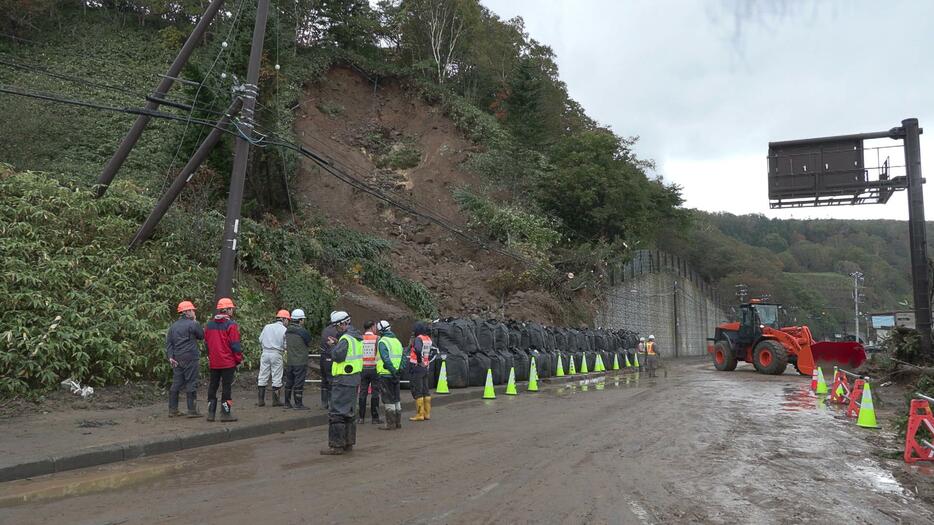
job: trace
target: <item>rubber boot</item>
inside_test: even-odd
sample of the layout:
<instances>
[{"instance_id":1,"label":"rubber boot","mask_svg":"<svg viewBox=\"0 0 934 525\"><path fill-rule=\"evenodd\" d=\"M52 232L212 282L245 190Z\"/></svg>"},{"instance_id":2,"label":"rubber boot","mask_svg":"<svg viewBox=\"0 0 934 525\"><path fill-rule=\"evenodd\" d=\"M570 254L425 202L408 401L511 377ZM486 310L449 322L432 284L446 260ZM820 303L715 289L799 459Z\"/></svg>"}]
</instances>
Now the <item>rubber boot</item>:
<instances>
[{"instance_id":1,"label":"rubber boot","mask_svg":"<svg viewBox=\"0 0 934 525\"><path fill-rule=\"evenodd\" d=\"M261 407L265 406L265 399L266 387L264 386L258 386L258 400L256 406Z\"/></svg>"},{"instance_id":2,"label":"rubber boot","mask_svg":"<svg viewBox=\"0 0 934 525\"><path fill-rule=\"evenodd\" d=\"M416 403L417 412L416 416L410 417L409 420L412 421L424 421L424 397L415 399Z\"/></svg>"},{"instance_id":3,"label":"rubber boot","mask_svg":"<svg viewBox=\"0 0 934 525\"><path fill-rule=\"evenodd\" d=\"M203 415L197 411L197 392L191 392L187 394L187 412L186 417L191 418L199 418Z\"/></svg>"},{"instance_id":4,"label":"rubber boot","mask_svg":"<svg viewBox=\"0 0 934 525\"><path fill-rule=\"evenodd\" d=\"M220 421L222 422L234 422L238 420L232 413L232 401L227 401L223 402L221 406L222 409Z\"/></svg>"},{"instance_id":5,"label":"rubber boot","mask_svg":"<svg viewBox=\"0 0 934 525\"><path fill-rule=\"evenodd\" d=\"M168 417L177 417L182 415L178 410L179 396L179 392L169 391L169 404Z\"/></svg>"},{"instance_id":6,"label":"rubber boot","mask_svg":"<svg viewBox=\"0 0 934 525\"><path fill-rule=\"evenodd\" d=\"M431 396L426 396L428 397L423 398L424 406L424 420L431 420Z\"/></svg>"},{"instance_id":7,"label":"rubber boot","mask_svg":"<svg viewBox=\"0 0 934 525\"><path fill-rule=\"evenodd\" d=\"M366 397L359 397L358 400L358 415L357 424L365 424L366 402Z\"/></svg>"},{"instance_id":8,"label":"rubber boot","mask_svg":"<svg viewBox=\"0 0 934 525\"><path fill-rule=\"evenodd\" d=\"M290 388L284 388L284 401L283 405L285 409L289 409L293 408L291 401L292 394L293 390Z\"/></svg>"},{"instance_id":9,"label":"rubber boot","mask_svg":"<svg viewBox=\"0 0 934 525\"><path fill-rule=\"evenodd\" d=\"M382 424L379 413L379 409L380 399L378 395L374 393L372 397L371 406L372 421L370 422L373 424Z\"/></svg>"},{"instance_id":10,"label":"rubber boot","mask_svg":"<svg viewBox=\"0 0 934 525\"><path fill-rule=\"evenodd\" d=\"M401 427L402 411L401 402L396 401L395 406L395 425L396 429L400 429Z\"/></svg>"},{"instance_id":11,"label":"rubber boot","mask_svg":"<svg viewBox=\"0 0 934 525\"><path fill-rule=\"evenodd\" d=\"M346 443L345 438L346 431L345 426L343 422L329 421L328 436L328 448L322 449L318 452L322 455L342 455L344 452L344 447Z\"/></svg>"},{"instance_id":12,"label":"rubber boot","mask_svg":"<svg viewBox=\"0 0 934 525\"><path fill-rule=\"evenodd\" d=\"M394 406L384 405L385 422L386 423L378 427L381 430L390 430L395 428L394 421Z\"/></svg>"},{"instance_id":13,"label":"rubber boot","mask_svg":"<svg viewBox=\"0 0 934 525\"><path fill-rule=\"evenodd\" d=\"M272 407L279 407L283 405L280 399L280 393L281 387L273 387L272 392Z\"/></svg>"},{"instance_id":14,"label":"rubber boot","mask_svg":"<svg viewBox=\"0 0 934 525\"><path fill-rule=\"evenodd\" d=\"M211 422L215 421L215 417L217 405L217 399L209 400L208 409L207 421Z\"/></svg>"},{"instance_id":15,"label":"rubber boot","mask_svg":"<svg viewBox=\"0 0 934 525\"><path fill-rule=\"evenodd\" d=\"M343 448L345 452L351 452L356 441L356 432L357 426L351 417L351 421L345 425L346 433L345 444Z\"/></svg>"},{"instance_id":16,"label":"rubber boot","mask_svg":"<svg viewBox=\"0 0 934 525\"><path fill-rule=\"evenodd\" d=\"M295 400L294 409L299 410L309 410L309 407L306 407L303 403L303 391L295 391L294 396Z\"/></svg>"}]
</instances>

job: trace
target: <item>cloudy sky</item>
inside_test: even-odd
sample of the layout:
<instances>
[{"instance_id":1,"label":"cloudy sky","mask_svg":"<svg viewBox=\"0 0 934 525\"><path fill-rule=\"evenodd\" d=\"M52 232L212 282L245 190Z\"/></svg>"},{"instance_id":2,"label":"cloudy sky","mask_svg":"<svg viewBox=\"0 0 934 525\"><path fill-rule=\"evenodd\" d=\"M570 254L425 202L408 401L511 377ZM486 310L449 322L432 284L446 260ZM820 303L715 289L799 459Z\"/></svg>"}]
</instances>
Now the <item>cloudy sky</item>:
<instances>
[{"instance_id":1,"label":"cloudy sky","mask_svg":"<svg viewBox=\"0 0 934 525\"><path fill-rule=\"evenodd\" d=\"M907 218L906 194L898 193L885 205L788 210L768 210L766 160L768 141L886 130L899 124L903 118L917 117L930 131L921 137L924 172L934 186L934 1L792 0L481 0L504 20L521 15L531 36L555 49L562 77L572 95L595 118L620 134L641 136L637 151L643 157L656 159L661 176L682 186L687 206L712 211L765 214L772 217ZM934 221L934 192L926 191L926 217ZM897 144L887 140L880 145Z\"/></svg>"}]
</instances>

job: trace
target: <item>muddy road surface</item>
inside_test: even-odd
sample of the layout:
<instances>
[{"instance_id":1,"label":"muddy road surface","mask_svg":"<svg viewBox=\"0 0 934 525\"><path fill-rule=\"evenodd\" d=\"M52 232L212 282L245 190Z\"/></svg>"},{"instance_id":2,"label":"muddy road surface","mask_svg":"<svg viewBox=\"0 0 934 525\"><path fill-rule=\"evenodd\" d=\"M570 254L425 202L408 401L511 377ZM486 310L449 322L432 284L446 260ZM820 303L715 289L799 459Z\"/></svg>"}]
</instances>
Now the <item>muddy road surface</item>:
<instances>
[{"instance_id":1,"label":"muddy road surface","mask_svg":"<svg viewBox=\"0 0 934 525\"><path fill-rule=\"evenodd\" d=\"M369 423L358 430L358 445L351 455L339 457L318 456L326 435L323 427L80 471L67 472L27 483L69 483L109 472L123 476L92 493L0 508L0 523L25 524L222 523L226 524L291 523L725 523L934 523L933 509L900 484L874 454L866 433L831 408L821 408L807 390L808 379L792 374L767 378L743 367L733 373L716 373L706 361L677 361L655 379L621 376L567 385L551 385L538 392L451 404L435 409L430 423L405 423L402 431L384 432ZM134 478L133 473L142 470L158 474Z\"/></svg>"}]
</instances>

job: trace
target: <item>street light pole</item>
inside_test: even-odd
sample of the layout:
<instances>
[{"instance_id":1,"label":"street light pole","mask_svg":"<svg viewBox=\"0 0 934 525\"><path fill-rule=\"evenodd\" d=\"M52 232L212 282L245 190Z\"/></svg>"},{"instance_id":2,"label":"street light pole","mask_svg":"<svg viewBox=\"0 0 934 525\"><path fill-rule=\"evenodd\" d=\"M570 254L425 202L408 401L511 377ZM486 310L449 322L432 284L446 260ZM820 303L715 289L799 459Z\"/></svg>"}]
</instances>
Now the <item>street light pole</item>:
<instances>
[{"instance_id":1,"label":"street light pole","mask_svg":"<svg viewBox=\"0 0 934 525\"><path fill-rule=\"evenodd\" d=\"M859 343L859 281L864 278L861 272L857 271L850 274L854 279L854 311L855 333L855 341Z\"/></svg>"}]
</instances>

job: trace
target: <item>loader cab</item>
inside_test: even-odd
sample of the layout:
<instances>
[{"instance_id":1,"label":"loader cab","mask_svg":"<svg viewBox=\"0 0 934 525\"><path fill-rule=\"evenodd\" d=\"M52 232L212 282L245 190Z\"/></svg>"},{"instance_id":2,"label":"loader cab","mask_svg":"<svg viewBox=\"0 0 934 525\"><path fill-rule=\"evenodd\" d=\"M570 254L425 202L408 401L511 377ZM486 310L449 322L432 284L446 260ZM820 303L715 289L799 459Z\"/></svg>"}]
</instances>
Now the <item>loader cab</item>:
<instances>
[{"instance_id":1,"label":"loader cab","mask_svg":"<svg viewBox=\"0 0 934 525\"><path fill-rule=\"evenodd\" d=\"M780 328L781 323L780 318L780 306L776 304L762 303L753 302L741 305L739 334L738 335L739 343L744 346L752 344L760 338L762 334L762 326L768 326L776 329Z\"/></svg>"}]
</instances>

